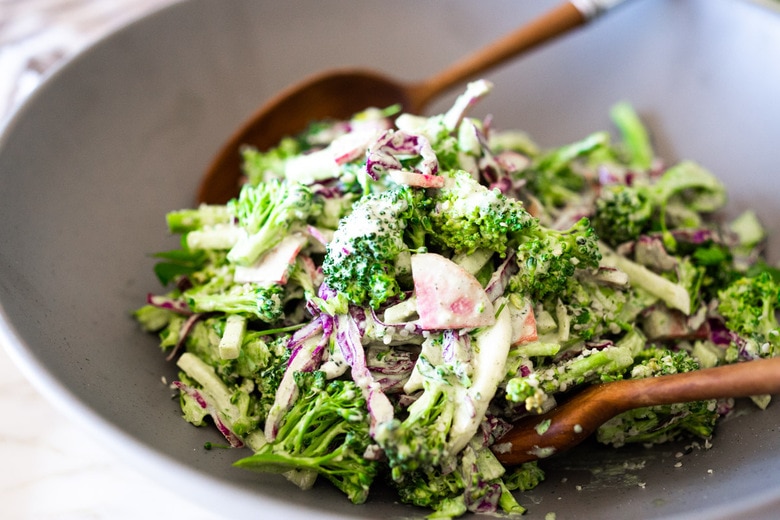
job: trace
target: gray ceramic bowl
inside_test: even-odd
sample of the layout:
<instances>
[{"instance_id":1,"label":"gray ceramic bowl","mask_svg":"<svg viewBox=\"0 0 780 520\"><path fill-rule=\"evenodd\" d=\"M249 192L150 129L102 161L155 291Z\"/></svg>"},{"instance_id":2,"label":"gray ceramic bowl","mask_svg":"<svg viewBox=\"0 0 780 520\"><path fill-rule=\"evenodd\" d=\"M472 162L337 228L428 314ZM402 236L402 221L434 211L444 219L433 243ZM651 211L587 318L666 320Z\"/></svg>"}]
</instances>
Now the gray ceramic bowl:
<instances>
[{"instance_id":1,"label":"gray ceramic bowl","mask_svg":"<svg viewBox=\"0 0 780 520\"><path fill-rule=\"evenodd\" d=\"M173 5L111 35L60 68L13 117L0 140L0 340L42 391L99 434L132 463L198 501L235 518L311 518L409 518L423 513L397 504L380 490L364 505L356 508L325 484L303 493L279 478L233 469L230 463L243 454L227 450L203 451L203 442L217 439L215 432L186 425L160 376L172 377L176 370L164 361L154 338L140 332L129 315L157 285L148 254L174 246L163 225L166 211L191 205L201 172L226 136L260 103L277 90L325 67L355 65L373 67L408 80L420 79L553 5L555 1L479 0L367 2L363 0L216 1L196 0ZM778 169L780 162L780 12L769 5L737 0L633 0L595 25L558 41L491 75L496 90L478 109L493 114L500 127L525 129L543 145L562 144L609 126L608 108L618 100L629 100L651 125L660 153L671 160L695 159L722 176L732 193L731 210L755 207L773 232L780 217ZM585 448L547 466L548 482L519 498L534 519L554 510L559 518L754 517L768 516L780 502L780 408L776 403L765 412L745 414L723 423L710 450L694 450L675 468L679 446L613 453ZM771 257L780 259L780 237L775 238ZM448 106L445 98L432 111Z\"/></svg>"}]
</instances>

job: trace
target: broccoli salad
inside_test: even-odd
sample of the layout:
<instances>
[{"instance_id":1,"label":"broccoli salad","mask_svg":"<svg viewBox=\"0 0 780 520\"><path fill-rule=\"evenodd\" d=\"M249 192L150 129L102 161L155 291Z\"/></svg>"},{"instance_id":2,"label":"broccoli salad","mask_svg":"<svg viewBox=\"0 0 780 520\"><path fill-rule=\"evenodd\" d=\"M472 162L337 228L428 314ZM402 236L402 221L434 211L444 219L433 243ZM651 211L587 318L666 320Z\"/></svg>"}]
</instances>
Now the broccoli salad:
<instances>
[{"instance_id":1,"label":"broccoli salad","mask_svg":"<svg viewBox=\"0 0 780 520\"><path fill-rule=\"evenodd\" d=\"M243 448L235 467L280 474L304 489L325 478L357 505L366 501L373 486L392 486L401 502L426 508L431 517L452 518L470 512L523 513L516 491L529 490L544 480L544 459L512 467L501 464L502 438L519 418L548 411L567 394L594 382L651 377L776 355L780 341L775 311L779 298L778 271L764 260L765 231L753 211L725 220L726 189L714 174L692 160L669 165L656 155L648 132L630 103L617 103L610 113L616 132L596 132L572 143L544 150L523 132L498 130L491 119L469 117L469 109L493 88L484 80L471 83L447 112L430 118L400 112L398 107L370 108L345 121L323 121L265 151L246 146L242 152L245 181L236 197L225 204L170 211L166 219L170 233L181 236L181 248L156 254L155 272L163 286L133 313L145 331L158 335L161 348L179 372L173 385L186 422L218 428L230 448ZM709 440L719 419L733 410L733 400L716 400L630 410L600 427L595 440L608 446L649 445L690 437ZM755 406L767 407L769 396L754 396Z\"/></svg>"}]
</instances>

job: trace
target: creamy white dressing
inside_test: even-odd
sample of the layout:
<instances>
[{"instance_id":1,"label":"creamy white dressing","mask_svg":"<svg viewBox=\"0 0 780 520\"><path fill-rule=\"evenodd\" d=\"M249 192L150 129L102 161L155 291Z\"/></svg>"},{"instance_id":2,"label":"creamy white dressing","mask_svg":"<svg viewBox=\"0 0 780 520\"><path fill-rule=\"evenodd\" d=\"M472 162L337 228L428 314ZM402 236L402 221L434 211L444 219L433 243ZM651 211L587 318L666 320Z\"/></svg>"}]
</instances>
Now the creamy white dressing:
<instances>
[{"instance_id":1,"label":"creamy white dressing","mask_svg":"<svg viewBox=\"0 0 780 520\"><path fill-rule=\"evenodd\" d=\"M390 223L383 214L397 214L406 210L408 205L403 201L392 203L379 198L374 200L372 204L363 204L357 205L347 221L342 222L328 247L333 255L349 254L348 244L357 237L364 236L375 233L386 233L385 226L394 225L401 227L401 223ZM399 249L403 249L402 237L396 239ZM348 225L342 224L348 221Z\"/></svg>"}]
</instances>

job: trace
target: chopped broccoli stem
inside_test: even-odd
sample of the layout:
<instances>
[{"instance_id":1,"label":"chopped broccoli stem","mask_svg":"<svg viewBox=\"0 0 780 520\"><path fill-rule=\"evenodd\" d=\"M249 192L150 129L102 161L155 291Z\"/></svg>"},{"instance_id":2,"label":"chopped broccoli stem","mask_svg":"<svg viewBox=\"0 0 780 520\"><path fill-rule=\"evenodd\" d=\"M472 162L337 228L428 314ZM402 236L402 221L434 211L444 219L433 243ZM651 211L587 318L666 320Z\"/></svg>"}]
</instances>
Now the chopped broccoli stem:
<instances>
[{"instance_id":1,"label":"chopped broccoli stem","mask_svg":"<svg viewBox=\"0 0 780 520\"><path fill-rule=\"evenodd\" d=\"M223 224L229 224L233 218L226 205L213 205L201 204L197 209L182 209L169 212L166 216L168 228L171 233L181 234L202 228L206 228Z\"/></svg>"},{"instance_id":2,"label":"chopped broccoli stem","mask_svg":"<svg viewBox=\"0 0 780 520\"><path fill-rule=\"evenodd\" d=\"M247 322L246 318L240 315L228 315L226 322L223 335L218 346L220 357L223 359L234 359L238 357L246 330Z\"/></svg>"},{"instance_id":3,"label":"chopped broccoli stem","mask_svg":"<svg viewBox=\"0 0 780 520\"><path fill-rule=\"evenodd\" d=\"M671 281L655 273L643 266L623 256L615 253L604 245L602 249L603 255L603 265L616 268L626 273L632 285L640 288L658 298L671 308L677 309L688 315L691 311L691 297L686 287Z\"/></svg>"},{"instance_id":4,"label":"chopped broccoli stem","mask_svg":"<svg viewBox=\"0 0 780 520\"><path fill-rule=\"evenodd\" d=\"M282 287L277 285L265 286L255 284L231 285L226 291L219 293L213 293L201 288L185 292L188 303L195 312L211 312L215 311L229 313L235 313L248 315L268 323L274 323L281 319L284 314L282 296L284 291Z\"/></svg>"}]
</instances>

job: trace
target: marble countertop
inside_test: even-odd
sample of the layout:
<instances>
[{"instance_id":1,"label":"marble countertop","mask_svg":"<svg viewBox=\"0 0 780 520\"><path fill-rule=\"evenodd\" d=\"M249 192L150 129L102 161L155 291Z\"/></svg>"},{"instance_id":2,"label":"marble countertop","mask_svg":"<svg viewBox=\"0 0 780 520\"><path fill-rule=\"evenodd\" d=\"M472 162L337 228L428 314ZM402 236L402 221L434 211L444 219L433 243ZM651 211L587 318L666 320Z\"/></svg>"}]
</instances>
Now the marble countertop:
<instances>
[{"instance_id":1,"label":"marble countertop","mask_svg":"<svg viewBox=\"0 0 780 520\"><path fill-rule=\"evenodd\" d=\"M125 464L93 435L53 406L29 383L4 350L0 348L0 441L0 517L5 520L50 519L93 519L186 518L190 520L217 520L215 515L193 504ZM162 6L172 0L0 0L0 125L12 112L41 82L52 68L106 33L151 10Z\"/></svg>"}]
</instances>

